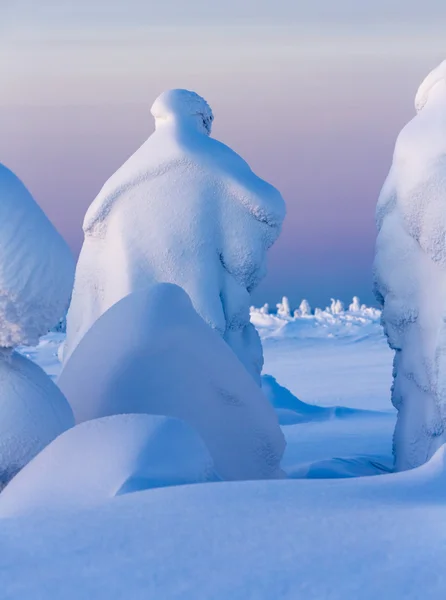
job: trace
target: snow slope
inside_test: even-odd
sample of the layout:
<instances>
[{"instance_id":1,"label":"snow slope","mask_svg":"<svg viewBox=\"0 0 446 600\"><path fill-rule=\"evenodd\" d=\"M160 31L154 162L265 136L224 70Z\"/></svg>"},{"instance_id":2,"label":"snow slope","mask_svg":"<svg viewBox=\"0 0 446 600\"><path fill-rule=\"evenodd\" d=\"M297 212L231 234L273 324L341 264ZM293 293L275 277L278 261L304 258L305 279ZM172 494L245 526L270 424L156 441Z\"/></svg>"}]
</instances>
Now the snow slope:
<instances>
[{"instance_id":1,"label":"snow slope","mask_svg":"<svg viewBox=\"0 0 446 600\"><path fill-rule=\"evenodd\" d=\"M428 465L412 472L349 480L291 481L222 483L153 490L116 498L100 506L74 512L43 511L26 518L2 520L0 530L0 582L3 600L31 599L38 600L93 598L145 600L159 599L208 600L284 599L327 600L398 600L443 600L446 529L445 457L443 448Z\"/></svg>"}]
</instances>

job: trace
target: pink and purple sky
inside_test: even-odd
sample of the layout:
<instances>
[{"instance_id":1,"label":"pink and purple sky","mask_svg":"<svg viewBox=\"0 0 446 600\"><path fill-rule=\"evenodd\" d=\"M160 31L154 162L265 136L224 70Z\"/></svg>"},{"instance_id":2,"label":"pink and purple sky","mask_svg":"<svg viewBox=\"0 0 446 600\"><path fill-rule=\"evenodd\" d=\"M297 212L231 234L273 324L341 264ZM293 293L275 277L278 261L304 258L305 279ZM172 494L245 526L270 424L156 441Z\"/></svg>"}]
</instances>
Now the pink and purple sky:
<instances>
[{"instance_id":1,"label":"pink and purple sky","mask_svg":"<svg viewBox=\"0 0 446 600\"><path fill-rule=\"evenodd\" d=\"M259 175L275 184L286 198L288 215L281 239L271 252L268 277L255 294L254 301L276 303L284 293L295 304L304 296L313 304L324 306L332 295L348 301L354 293L371 303L371 268L375 235L374 210L379 191L389 168L396 134L414 114L413 101L417 87L428 71L446 57L446 2L442 0L301 0L229 0L214 2L207 0L76 0L0 0L0 161L16 172L77 253L82 240L81 222L86 209L108 177L151 133L153 125L149 109L156 96L166 88L186 87L206 97L216 116L213 134L239 152Z\"/></svg>"}]
</instances>

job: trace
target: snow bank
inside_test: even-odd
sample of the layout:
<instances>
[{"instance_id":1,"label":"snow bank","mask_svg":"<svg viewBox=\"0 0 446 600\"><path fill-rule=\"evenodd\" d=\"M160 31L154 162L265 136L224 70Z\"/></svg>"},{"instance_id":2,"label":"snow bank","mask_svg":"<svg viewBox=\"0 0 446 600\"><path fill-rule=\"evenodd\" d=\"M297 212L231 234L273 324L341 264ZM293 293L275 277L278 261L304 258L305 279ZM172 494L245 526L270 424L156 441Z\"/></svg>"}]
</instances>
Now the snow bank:
<instances>
[{"instance_id":1,"label":"snow bank","mask_svg":"<svg viewBox=\"0 0 446 600\"><path fill-rule=\"evenodd\" d=\"M446 439L446 328L446 212L444 200L446 192L446 61L432 72L422 84L416 98L417 115L401 132L396 143L392 166L379 198L377 209L378 236L376 246L375 271L375 293L383 308L382 319L389 345L395 352L392 402L399 412L394 441L396 467L401 470L419 466L429 459Z\"/></svg>"},{"instance_id":2,"label":"snow bank","mask_svg":"<svg viewBox=\"0 0 446 600\"><path fill-rule=\"evenodd\" d=\"M0 164L0 347L9 348L22 344L33 345L37 343L40 336L48 332L65 313L70 299L74 274L74 263L69 248L31 196L27 189L13 173Z\"/></svg>"},{"instance_id":3,"label":"snow bank","mask_svg":"<svg viewBox=\"0 0 446 600\"><path fill-rule=\"evenodd\" d=\"M212 460L203 442L192 428L181 421L160 416L140 415L117 415L80 424L61 435L32 460L11 482L0 495L0 517L16 516L39 509L69 509L93 505L117 495L150 488L215 480Z\"/></svg>"},{"instance_id":4,"label":"snow bank","mask_svg":"<svg viewBox=\"0 0 446 600\"><path fill-rule=\"evenodd\" d=\"M281 476L280 463L285 443L273 408L231 350L211 328L198 316L185 292L173 284L159 284L150 289L132 294L111 307L91 328L66 363L58 382L71 405L77 422L120 413L145 413L171 416L184 420L194 427L202 437L213 458L217 473L224 479L255 479Z\"/></svg>"},{"instance_id":5,"label":"snow bank","mask_svg":"<svg viewBox=\"0 0 446 600\"><path fill-rule=\"evenodd\" d=\"M344 407L325 407L303 402L296 397L285 387L280 385L274 377L270 375L264 375L262 378L262 390L275 409L281 425L287 425L338 418L343 418L357 415L363 411L356 410Z\"/></svg>"},{"instance_id":6,"label":"snow bank","mask_svg":"<svg viewBox=\"0 0 446 600\"><path fill-rule=\"evenodd\" d=\"M150 598L193 600L261 599L308 600L334 599L353 600L399 599L412 600L444 600L445 478L445 460L443 449L426 467L405 473L355 479L320 481L268 481L173 487L126 495L85 511L56 512L2 520L0 531L0 567L3 597L12 600L27 598L60 598L71 600L99 597L112 600Z\"/></svg>"},{"instance_id":7,"label":"snow bank","mask_svg":"<svg viewBox=\"0 0 446 600\"><path fill-rule=\"evenodd\" d=\"M255 326L262 338L277 337L289 337L306 339L323 338L361 338L369 335L382 336L382 329L380 323L381 312L375 308L360 304L359 298L355 296L347 311L345 310L341 301L332 299L331 305L323 310L318 308L312 312L308 301L303 300L298 308L292 312L288 298L284 297L282 302L278 304L276 313L270 313L268 305L259 308L251 307L251 321Z\"/></svg>"},{"instance_id":8,"label":"snow bank","mask_svg":"<svg viewBox=\"0 0 446 600\"><path fill-rule=\"evenodd\" d=\"M284 200L276 189L255 175L244 160L225 145L209 137L213 116L208 104L193 92L173 90L160 96L152 108L157 130L130 159L110 178L90 207L84 221L85 238L77 269L73 297L68 316L65 361L91 325L112 305L128 294L159 282L175 283L187 292L200 316L225 339L258 382L263 362L261 345L256 331L249 321L250 295L266 273L266 252L279 235L285 212Z\"/></svg>"},{"instance_id":9,"label":"snow bank","mask_svg":"<svg viewBox=\"0 0 446 600\"><path fill-rule=\"evenodd\" d=\"M0 489L25 465L53 439L74 424L73 414L64 396L42 369L26 358L15 352L0 350Z\"/></svg>"}]
</instances>

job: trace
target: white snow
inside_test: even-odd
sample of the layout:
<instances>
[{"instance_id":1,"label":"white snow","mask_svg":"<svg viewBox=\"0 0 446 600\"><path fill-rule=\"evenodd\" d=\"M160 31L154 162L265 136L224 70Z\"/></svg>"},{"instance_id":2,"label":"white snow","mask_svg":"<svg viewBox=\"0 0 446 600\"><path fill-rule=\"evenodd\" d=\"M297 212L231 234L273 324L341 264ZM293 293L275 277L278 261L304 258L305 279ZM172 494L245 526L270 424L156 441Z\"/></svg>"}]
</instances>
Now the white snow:
<instances>
[{"instance_id":1,"label":"white snow","mask_svg":"<svg viewBox=\"0 0 446 600\"><path fill-rule=\"evenodd\" d=\"M392 402L399 412L394 441L396 465L401 470L418 466L429 460L446 439L446 352L445 310L446 302L446 214L444 200L446 192L446 61L432 72L422 84L416 98L417 115L401 132L396 143L392 166L378 201L377 214L378 233L375 264L375 286L377 298L383 305L382 319L390 346L395 352Z\"/></svg>"},{"instance_id":2,"label":"white snow","mask_svg":"<svg viewBox=\"0 0 446 600\"><path fill-rule=\"evenodd\" d=\"M74 262L68 246L33 199L31 195L21 181L4 166L0 164L0 347L6 348L15 347L22 344L35 345L41 335L46 334L59 320L65 314L70 298L74 274Z\"/></svg>"},{"instance_id":3,"label":"white snow","mask_svg":"<svg viewBox=\"0 0 446 600\"><path fill-rule=\"evenodd\" d=\"M223 480L281 477L280 463L285 444L274 410L254 381L224 341L197 315L185 291L172 284L158 284L151 288L129 295L111 307L89 330L66 363L58 381L59 386L71 405L77 423L119 413L143 413L163 415L179 418L190 424L202 437L214 461L216 471Z\"/></svg>"},{"instance_id":4,"label":"white snow","mask_svg":"<svg viewBox=\"0 0 446 600\"><path fill-rule=\"evenodd\" d=\"M72 412L62 393L40 367L14 351L0 350L0 489L25 465L53 439L74 424Z\"/></svg>"},{"instance_id":5,"label":"white snow","mask_svg":"<svg viewBox=\"0 0 446 600\"><path fill-rule=\"evenodd\" d=\"M98 503L100 494L89 506L53 503L35 510L32 500L22 508L27 514L0 521L0 584L5 600L91 597L98 594L110 600L123 598L204 599L286 598L391 599L443 599L445 494L443 450L427 467L402 474L388 474L392 466L392 437L396 412L388 408L392 356L379 325L379 311L365 308L336 315L324 309L302 318L263 314L263 326L259 329L265 345L266 370L273 375L263 379L263 387L277 408L298 415L297 422L282 426L288 444L281 464L289 479L277 481L217 483L156 489L121 495ZM35 349L25 350L53 374L57 373L57 348L63 337L53 332ZM281 386L285 381L301 402Z\"/></svg>"},{"instance_id":6,"label":"white snow","mask_svg":"<svg viewBox=\"0 0 446 600\"><path fill-rule=\"evenodd\" d=\"M225 339L258 382L262 366L262 348L256 332L249 321L250 294L266 273L266 252L279 235L285 212L284 202L278 191L253 173L245 161L228 147L209 136L213 115L207 103L194 93L183 90L172 90L158 97L152 109L156 122L156 131L108 181L90 207L84 221L85 239L77 268L75 285L67 323L66 360L90 327L108 308L128 294L159 282L175 283L187 292L200 316Z\"/></svg>"},{"instance_id":7,"label":"white snow","mask_svg":"<svg viewBox=\"0 0 446 600\"><path fill-rule=\"evenodd\" d=\"M211 458L203 442L194 430L181 421L158 416L126 414L89 421L76 426L63 434L50 444L15 477L0 496L0 517L17 516L40 509L70 509L97 504L117 495L155 487L212 481L216 479Z\"/></svg>"}]
</instances>

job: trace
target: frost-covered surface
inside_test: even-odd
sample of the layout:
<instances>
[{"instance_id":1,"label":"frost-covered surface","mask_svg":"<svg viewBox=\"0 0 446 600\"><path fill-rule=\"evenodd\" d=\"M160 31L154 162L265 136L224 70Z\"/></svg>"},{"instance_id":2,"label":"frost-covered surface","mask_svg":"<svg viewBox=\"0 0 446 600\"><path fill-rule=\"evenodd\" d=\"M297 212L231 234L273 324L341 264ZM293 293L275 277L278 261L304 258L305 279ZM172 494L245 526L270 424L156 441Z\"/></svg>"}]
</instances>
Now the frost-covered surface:
<instances>
[{"instance_id":1,"label":"frost-covered surface","mask_svg":"<svg viewBox=\"0 0 446 600\"><path fill-rule=\"evenodd\" d=\"M153 415L118 415L83 423L67 431L50 444L16 476L0 496L0 518L21 515L40 509L70 509L97 504L118 495L151 488L211 481L216 479L211 458L203 442L193 429L181 421Z\"/></svg>"},{"instance_id":2,"label":"frost-covered surface","mask_svg":"<svg viewBox=\"0 0 446 600\"><path fill-rule=\"evenodd\" d=\"M156 122L156 131L130 159L110 178L90 207L84 221L85 239L78 265L72 303L68 315L65 357L69 356L93 322L111 306L127 294L159 282L175 283L187 292L198 312L229 344L258 382L262 364L262 348L256 332L249 320L250 294L264 276L266 269L266 252L279 235L285 212L284 200L276 189L255 175L244 160L225 145L209 137L212 114L206 102L196 94L182 90L173 90L162 95L151 108Z\"/></svg>"},{"instance_id":3,"label":"frost-covered surface","mask_svg":"<svg viewBox=\"0 0 446 600\"><path fill-rule=\"evenodd\" d=\"M72 412L62 393L41 368L26 358L13 351L0 350L0 488L4 486L10 479L54 438L74 424Z\"/></svg>"},{"instance_id":4,"label":"frost-covered surface","mask_svg":"<svg viewBox=\"0 0 446 600\"><path fill-rule=\"evenodd\" d=\"M181 419L190 424L201 436L214 460L216 471L223 480L281 477L280 463L285 444L274 410L252 378L222 338L207 325L195 311L187 295L180 287L170 284L158 284L152 288L133 293L115 304L94 323L66 363L58 381L72 408L77 423L119 413L143 413L165 415Z\"/></svg>"},{"instance_id":5,"label":"frost-covered surface","mask_svg":"<svg viewBox=\"0 0 446 600\"><path fill-rule=\"evenodd\" d=\"M33 345L37 343L40 336L47 333L65 313L70 299L74 274L74 262L68 246L50 222L21 181L4 166L0 164L0 347L14 347L22 344Z\"/></svg>"},{"instance_id":6,"label":"frost-covered surface","mask_svg":"<svg viewBox=\"0 0 446 600\"><path fill-rule=\"evenodd\" d=\"M363 321L356 323L354 336L345 325L343 312L328 319L315 337L309 325L305 336L297 323L278 328L261 327L267 371L280 383L269 378L277 407L301 411L302 420L282 427L288 445L281 465L290 479L284 481L213 483L195 486L181 486L122 495L85 509L53 507L25 516L0 521L0 584L5 600L93 597L99 593L108 600L150 598L202 600L236 598L335 599L444 600L444 526L446 520L443 451L423 469L401 474L387 474L392 465L392 437L396 411L388 409L392 354L376 321L376 330L363 314ZM57 373L57 348L63 337L52 332L36 349L26 350L52 374ZM285 383L302 404L279 385ZM338 413L336 406L350 408Z\"/></svg>"},{"instance_id":7,"label":"frost-covered surface","mask_svg":"<svg viewBox=\"0 0 446 600\"><path fill-rule=\"evenodd\" d=\"M377 216L378 233L375 264L375 286L377 298L383 305L382 319L390 347L395 351L392 402L399 412L394 441L396 463L398 470L419 466L429 459L446 440L446 331L445 327L446 303L446 61L430 74L420 88L416 99L417 115L401 132L396 143L392 166L378 201Z\"/></svg>"}]
</instances>

